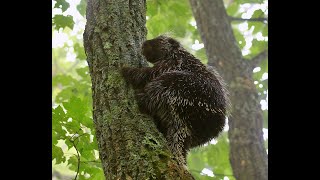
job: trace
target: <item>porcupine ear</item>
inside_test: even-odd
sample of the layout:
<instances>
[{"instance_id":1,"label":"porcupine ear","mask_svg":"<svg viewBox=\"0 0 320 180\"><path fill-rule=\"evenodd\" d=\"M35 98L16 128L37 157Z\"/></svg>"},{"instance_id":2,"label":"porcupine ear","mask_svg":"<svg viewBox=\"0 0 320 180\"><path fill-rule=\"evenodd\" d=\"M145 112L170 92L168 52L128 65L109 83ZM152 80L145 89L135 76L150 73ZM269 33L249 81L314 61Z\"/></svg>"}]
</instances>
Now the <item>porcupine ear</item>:
<instances>
[{"instance_id":1,"label":"porcupine ear","mask_svg":"<svg viewBox=\"0 0 320 180\"><path fill-rule=\"evenodd\" d=\"M168 41L174 49L175 48L176 48L180 46L180 43L174 39L173 38L169 38Z\"/></svg>"}]
</instances>

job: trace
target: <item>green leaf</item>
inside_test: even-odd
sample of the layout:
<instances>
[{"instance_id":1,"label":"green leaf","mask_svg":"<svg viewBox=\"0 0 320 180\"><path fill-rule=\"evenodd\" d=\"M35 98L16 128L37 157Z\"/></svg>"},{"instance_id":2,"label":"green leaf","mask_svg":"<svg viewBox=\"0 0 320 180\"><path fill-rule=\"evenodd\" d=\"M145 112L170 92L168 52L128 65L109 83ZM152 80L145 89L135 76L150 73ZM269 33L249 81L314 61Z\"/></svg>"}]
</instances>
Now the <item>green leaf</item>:
<instances>
[{"instance_id":1,"label":"green leaf","mask_svg":"<svg viewBox=\"0 0 320 180\"><path fill-rule=\"evenodd\" d=\"M54 109L53 107L52 110L52 120L54 124L62 122L66 122L68 119L68 118L65 113L62 107L60 105Z\"/></svg>"},{"instance_id":2,"label":"green leaf","mask_svg":"<svg viewBox=\"0 0 320 180\"><path fill-rule=\"evenodd\" d=\"M71 76L69 75L57 75L53 77L52 80L52 86L58 86L56 85L61 84L63 86L72 86L78 81Z\"/></svg>"},{"instance_id":3,"label":"green leaf","mask_svg":"<svg viewBox=\"0 0 320 180\"><path fill-rule=\"evenodd\" d=\"M72 30L74 25L73 17L70 15L65 16L61 15L55 15L53 18L53 25L54 25L56 30L60 30L58 29L68 27Z\"/></svg>"},{"instance_id":4,"label":"green leaf","mask_svg":"<svg viewBox=\"0 0 320 180\"><path fill-rule=\"evenodd\" d=\"M168 26L168 24L164 19L163 15L159 14L158 14L154 16L149 19L146 24L148 28L148 33L150 30L150 34L154 35L152 36L157 36L165 32L166 32L166 30ZM156 26L157 21L158 23ZM149 37L152 38L154 37Z\"/></svg>"},{"instance_id":5,"label":"green leaf","mask_svg":"<svg viewBox=\"0 0 320 180\"><path fill-rule=\"evenodd\" d=\"M100 180L105 178L104 173L100 167L99 169L98 169L94 171L92 171L91 175L93 175L89 178L92 180Z\"/></svg>"},{"instance_id":6,"label":"green leaf","mask_svg":"<svg viewBox=\"0 0 320 180\"><path fill-rule=\"evenodd\" d=\"M58 124L54 127L52 127L52 144L58 144L58 140L62 139L62 140L66 139L66 134L67 134L66 130L62 129L62 125L60 124Z\"/></svg>"},{"instance_id":7,"label":"green leaf","mask_svg":"<svg viewBox=\"0 0 320 180\"><path fill-rule=\"evenodd\" d=\"M252 41L252 45L250 49L252 55L256 55L258 54L266 49L267 49L268 43L267 41L258 41L257 39L253 39Z\"/></svg>"},{"instance_id":8,"label":"green leaf","mask_svg":"<svg viewBox=\"0 0 320 180\"><path fill-rule=\"evenodd\" d=\"M61 147L55 146L57 145L52 145L52 160L56 159L56 164L58 164L62 163L66 161L66 159L62 150Z\"/></svg>"},{"instance_id":9,"label":"green leaf","mask_svg":"<svg viewBox=\"0 0 320 180\"><path fill-rule=\"evenodd\" d=\"M62 107L59 105L57 108L53 109L52 110L52 142L53 144L57 144L59 139L65 139L66 135L67 132L62 128L62 124L66 122L67 122L68 118L64 112Z\"/></svg>"},{"instance_id":10,"label":"green leaf","mask_svg":"<svg viewBox=\"0 0 320 180\"><path fill-rule=\"evenodd\" d=\"M81 0L79 4L77 5L77 9L82 16L85 16L87 3L86 4L86 0Z\"/></svg>"},{"instance_id":11,"label":"green leaf","mask_svg":"<svg viewBox=\"0 0 320 180\"><path fill-rule=\"evenodd\" d=\"M260 18L264 17L264 12L260 9L256 9L258 10L255 10L251 18Z\"/></svg>"},{"instance_id":12,"label":"green leaf","mask_svg":"<svg viewBox=\"0 0 320 180\"><path fill-rule=\"evenodd\" d=\"M93 149L88 149L88 148L84 150L81 152L81 157L86 159L89 160L95 159L95 157Z\"/></svg>"},{"instance_id":13,"label":"green leaf","mask_svg":"<svg viewBox=\"0 0 320 180\"><path fill-rule=\"evenodd\" d=\"M78 166L78 162L77 155L73 155L75 156L71 156L68 160L68 165L70 165L70 170L72 170L76 171Z\"/></svg>"},{"instance_id":14,"label":"green leaf","mask_svg":"<svg viewBox=\"0 0 320 180\"><path fill-rule=\"evenodd\" d=\"M69 101L70 102L64 102L62 103L65 108L67 111L67 115L69 115L72 119L72 121L67 123L74 128L70 129L74 131L71 132L77 132L80 127L80 122L84 119L85 115L89 110L89 109L86 102L81 100L81 99L74 96L72 96Z\"/></svg>"},{"instance_id":15,"label":"green leaf","mask_svg":"<svg viewBox=\"0 0 320 180\"><path fill-rule=\"evenodd\" d=\"M85 113L88 109L86 105L86 103L85 105L81 99L74 96L72 96L69 101L70 102L64 102L63 105L67 111L67 113L72 115L71 117L75 115L79 116L80 115L85 114Z\"/></svg>"},{"instance_id":16,"label":"green leaf","mask_svg":"<svg viewBox=\"0 0 320 180\"><path fill-rule=\"evenodd\" d=\"M84 100L88 107L89 107L93 106L90 104L92 100L91 93L91 82L90 77L89 75L85 75L87 74L84 69L89 67L85 66L87 67L82 68L78 68L80 69L80 71L76 73L80 73L82 77L83 76L81 80L77 80L77 82L74 82L65 87L57 94L55 99L56 103L61 103L69 100L71 96L75 96L80 98Z\"/></svg>"},{"instance_id":17,"label":"green leaf","mask_svg":"<svg viewBox=\"0 0 320 180\"><path fill-rule=\"evenodd\" d=\"M262 30L261 33L262 31L262 36L267 37L268 35L268 25L265 25Z\"/></svg>"},{"instance_id":18,"label":"green leaf","mask_svg":"<svg viewBox=\"0 0 320 180\"><path fill-rule=\"evenodd\" d=\"M244 49L243 48L246 44L245 38L244 37L242 33L240 33L240 32L237 28L233 28L235 37L237 41L240 48L240 49Z\"/></svg>"},{"instance_id":19,"label":"green leaf","mask_svg":"<svg viewBox=\"0 0 320 180\"><path fill-rule=\"evenodd\" d=\"M81 123L83 125L91 129L92 129L93 125L93 119L88 117L83 117Z\"/></svg>"},{"instance_id":20,"label":"green leaf","mask_svg":"<svg viewBox=\"0 0 320 180\"><path fill-rule=\"evenodd\" d=\"M52 131L52 144L57 144L59 139L59 137L57 136L59 136L57 132L53 130Z\"/></svg>"},{"instance_id":21,"label":"green leaf","mask_svg":"<svg viewBox=\"0 0 320 180\"><path fill-rule=\"evenodd\" d=\"M226 10L227 10L227 14L230 16L235 17L237 17L239 6L239 4L237 3L233 3L229 5Z\"/></svg>"},{"instance_id":22,"label":"green leaf","mask_svg":"<svg viewBox=\"0 0 320 180\"><path fill-rule=\"evenodd\" d=\"M76 145L78 149L81 154L83 153L83 151L92 149L92 147L90 145L91 141L90 143L90 135L89 133L85 133L81 134L83 132L83 130L80 134L78 138L76 138ZM90 159L94 159L94 155L93 157L88 158ZM89 157L88 153L87 154Z\"/></svg>"},{"instance_id":23,"label":"green leaf","mask_svg":"<svg viewBox=\"0 0 320 180\"><path fill-rule=\"evenodd\" d=\"M229 144L227 141L227 137L226 132L222 137L221 135L219 139L218 137L218 142L214 145L209 145L208 154L208 165L212 167L213 167L213 169L214 173L225 174L232 174L232 171L229 160ZM219 164L218 164L214 162L219 162Z\"/></svg>"},{"instance_id":24,"label":"green leaf","mask_svg":"<svg viewBox=\"0 0 320 180\"><path fill-rule=\"evenodd\" d=\"M71 140L70 141L71 137L70 135L65 141L66 146L67 144L68 150L72 148L73 146L74 148L74 146ZM69 131L71 131L69 127L68 130Z\"/></svg>"},{"instance_id":25,"label":"green leaf","mask_svg":"<svg viewBox=\"0 0 320 180\"><path fill-rule=\"evenodd\" d=\"M56 2L54 8L61 8L62 12L66 11L69 7L70 6L69 3L64 0L55 0Z\"/></svg>"},{"instance_id":26,"label":"green leaf","mask_svg":"<svg viewBox=\"0 0 320 180\"><path fill-rule=\"evenodd\" d=\"M253 33L254 34L255 34L262 31L265 25L266 24L264 24L260 22L248 22L248 29L249 29L253 26L254 26Z\"/></svg>"},{"instance_id":27,"label":"green leaf","mask_svg":"<svg viewBox=\"0 0 320 180\"><path fill-rule=\"evenodd\" d=\"M158 1L148 1L147 4L147 16L151 17L152 16L156 15L158 12L159 6L158 8L159 4Z\"/></svg>"},{"instance_id":28,"label":"green leaf","mask_svg":"<svg viewBox=\"0 0 320 180\"><path fill-rule=\"evenodd\" d=\"M76 54L76 58L80 60L86 60L86 55L84 49L84 47L78 43L75 43L74 46L74 50Z\"/></svg>"},{"instance_id":29,"label":"green leaf","mask_svg":"<svg viewBox=\"0 0 320 180\"><path fill-rule=\"evenodd\" d=\"M161 1L151 1L147 3L147 15L149 18L147 21L148 35L147 39L149 39L164 33L169 33L174 36L179 37L184 37L189 27L189 23L192 17L192 13L189 4L187 0L183 0L179 1L166 1L166 3L161 3Z\"/></svg>"},{"instance_id":30,"label":"green leaf","mask_svg":"<svg viewBox=\"0 0 320 180\"><path fill-rule=\"evenodd\" d=\"M263 29L265 25L262 23L257 23L254 28L253 33L254 34L259 33L257 32L262 32Z\"/></svg>"},{"instance_id":31,"label":"green leaf","mask_svg":"<svg viewBox=\"0 0 320 180\"><path fill-rule=\"evenodd\" d=\"M73 87L66 87L68 88L64 88L61 92L60 91L57 95L55 99L56 104L57 103L61 103L69 100L71 96L72 96L77 93L77 88Z\"/></svg>"},{"instance_id":32,"label":"green leaf","mask_svg":"<svg viewBox=\"0 0 320 180\"><path fill-rule=\"evenodd\" d=\"M96 165L101 163L81 163L80 166L80 172L86 173L90 175L90 180L95 179L99 179L97 178L104 179L105 179L101 166L98 166ZM101 172L102 174L102 178L100 178L101 176ZM86 177L85 179L87 179Z\"/></svg>"}]
</instances>

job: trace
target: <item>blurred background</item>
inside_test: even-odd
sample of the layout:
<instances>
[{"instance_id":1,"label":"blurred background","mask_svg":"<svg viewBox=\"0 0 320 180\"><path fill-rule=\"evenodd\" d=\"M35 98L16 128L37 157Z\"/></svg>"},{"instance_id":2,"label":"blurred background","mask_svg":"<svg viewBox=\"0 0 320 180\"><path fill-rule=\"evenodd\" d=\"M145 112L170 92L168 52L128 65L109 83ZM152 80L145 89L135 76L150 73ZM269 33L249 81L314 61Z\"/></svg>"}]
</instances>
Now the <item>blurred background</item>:
<instances>
[{"instance_id":1,"label":"blurred background","mask_svg":"<svg viewBox=\"0 0 320 180\"><path fill-rule=\"evenodd\" d=\"M91 83L83 45L83 34L86 21L85 16L86 0L52 0L52 7L52 109L53 113L52 132L52 179L74 179L78 163L76 148L86 148L81 154L81 169L78 179L104 179L98 155L98 147L94 135L94 130L92 120L92 108ZM183 45L187 49L206 64L207 60L204 47L198 32L194 18L188 0L177 0L173 1L163 0L147 0L147 40L164 33L170 34L179 40ZM236 19L232 23L233 31L244 58L248 60L267 50L268 44L268 26L266 18L268 14L268 0L223 0L228 14ZM226 126L222 135L201 147L191 150L187 159L190 172L198 179L208 179L231 180L235 179L232 175L232 170L229 159L229 153L228 126ZM267 152L268 152L268 65L267 56L253 70L254 83L257 88L264 120L263 135ZM81 123L71 120L74 118L81 119ZM69 141L76 136L78 141ZM255 21L249 21L245 19L258 19Z\"/></svg>"}]
</instances>

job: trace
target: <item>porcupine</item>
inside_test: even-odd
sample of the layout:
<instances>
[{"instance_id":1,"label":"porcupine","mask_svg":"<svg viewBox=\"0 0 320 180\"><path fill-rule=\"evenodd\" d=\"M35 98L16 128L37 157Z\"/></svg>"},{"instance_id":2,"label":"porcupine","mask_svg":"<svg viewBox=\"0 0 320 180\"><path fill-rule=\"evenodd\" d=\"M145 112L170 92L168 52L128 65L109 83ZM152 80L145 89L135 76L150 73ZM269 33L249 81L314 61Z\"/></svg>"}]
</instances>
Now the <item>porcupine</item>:
<instances>
[{"instance_id":1,"label":"porcupine","mask_svg":"<svg viewBox=\"0 0 320 180\"><path fill-rule=\"evenodd\" d=\"M186 164L186 156L189 149L203 144L217 137L223 129L227 115L228 109L230 105L227 91L224 83L221 77L213 67L202 64L200 60L187 51L176 39L162 35L156 38L145 41L142 46L142 53L148 62L152 63L154 67L143 67L139 68L131 67L122 67L122 74L127 83L130 84L136 93L136 98L140 112L151 116L156 124L158 129L164 136L173 154L184 164Z\"/></svg>"}]
</instances>

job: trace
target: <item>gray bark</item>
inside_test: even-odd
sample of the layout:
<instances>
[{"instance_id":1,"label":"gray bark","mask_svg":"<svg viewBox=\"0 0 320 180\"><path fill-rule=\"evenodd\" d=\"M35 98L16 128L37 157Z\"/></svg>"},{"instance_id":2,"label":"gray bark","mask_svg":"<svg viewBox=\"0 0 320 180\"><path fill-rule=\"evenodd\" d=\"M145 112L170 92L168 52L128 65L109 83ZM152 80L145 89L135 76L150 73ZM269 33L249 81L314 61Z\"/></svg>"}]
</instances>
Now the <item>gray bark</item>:
<instances>
[{"instance_id":1,"label":"gray bark","mask_svg":"<svg viewBox=\"0 0 320 180\"><path fill-rule=\"evenodd\" d=\"M229 128L230 152L230 160L234 176L239 180L268 180L268 159L264 145L263 134L262 130L263 126L263 118L257 91L252 76L252 65L243 59L241 52L234 37L231 25L222 0L190 0L191 7L196 21L199 32L204 43L208 60L208 64L214 66L223 77L229 85L230 97L232 105L232 112L229 118Z\"/></svg>"}]
</instances>

